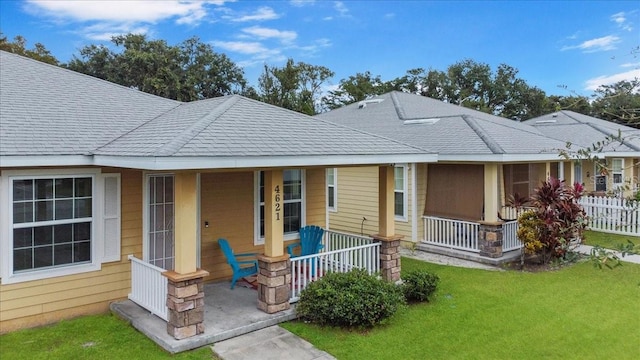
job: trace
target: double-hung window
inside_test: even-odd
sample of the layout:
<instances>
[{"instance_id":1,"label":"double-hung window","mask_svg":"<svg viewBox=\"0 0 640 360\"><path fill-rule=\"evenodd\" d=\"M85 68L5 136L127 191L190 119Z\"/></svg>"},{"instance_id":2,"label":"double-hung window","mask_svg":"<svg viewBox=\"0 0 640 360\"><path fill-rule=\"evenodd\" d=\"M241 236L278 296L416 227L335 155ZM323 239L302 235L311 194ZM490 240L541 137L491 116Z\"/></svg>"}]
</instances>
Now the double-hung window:
<instances>
[{"instance_id":1,"label":"double-hung window","mask_svg":"<svg viewBox=\"0 0 640 360\"><path fill-rule=\"evenodd\" d=\"M329 210L334 212L337 211L337 191L336 187L337 181L337 168L329 168L325 171L327 171L327 206Z\"/></svg>"},{"instance_id":2,"label":"double-hung window","mask_svg":"<svg viewBox=\"0 0 640 360\"><path fill-rule=\"evenodd\" d=\"M91 170L21 171L4 171L0 180L0 211L3 215L0 239L0 252L2 283L10 283L33 280L99 270L101 262L120 261L120 174L100 174L99 170Z\"/></svg>"},{"instance_id":3,"label":"double-hung window","mask_svg":"<svg viewBox=\"0 0 640 360\"><path fill-rule=\"evenodd\" d=\"M91 250L93 213L92 207L93 197L93 176L88 176L63 177L20 178L12 180L13 234L13 269L14 273L85 263L90 263L92 258Z\"/></svg>"},{"instance_id":4,"label":"double-hung window","mask_svg":"<svg viewBox=\"0 0 640 360\"><path fill-rule=\"evenodd\" d=\"M394 210L396 219L401 220L407 220L407 166L403 165L397 165L394 169Z\"/></svg>"},{"instance_id":5,"label":"double-hung window","mask_svg":"<svg viewBox=\"0 0 640 360\"><path fill-rule=\"evenodd\" d=\"M613 159L612 160L612 166L611 171L612 169L613 187L616 188L621 187L623 184L624 179L623 174L624 163L622 158L615 158Z\"/></svg>"},{"instance_id":6,"label":"double-hung window","mask_svg":"<svg viewBox=\"0 0 640 360\"><path fill-rule=\"evenodd\" d=\"M283 216L284 240L291 240L297 238L299 230L304 224L304 198L305 194L304 181L304 171L300 169L283 170ZM264 243L264 236L265 232L264 221L265 214L264 209L265 190L264 187L264 173L261 171L256 173L256 196L257 200L256 207L256 222L255 226L256 232L256 245Z\"/></svg>"}]
</instances>

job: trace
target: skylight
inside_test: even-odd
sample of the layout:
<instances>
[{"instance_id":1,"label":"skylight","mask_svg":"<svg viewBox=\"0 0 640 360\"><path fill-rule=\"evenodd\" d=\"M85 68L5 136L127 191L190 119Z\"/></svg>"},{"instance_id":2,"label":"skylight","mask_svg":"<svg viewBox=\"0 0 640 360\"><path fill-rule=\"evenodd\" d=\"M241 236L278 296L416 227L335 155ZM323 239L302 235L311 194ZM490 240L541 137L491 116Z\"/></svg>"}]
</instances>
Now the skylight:
<instances>
[{"instance_id":1,"label":"skylight","mask_svg":"<svg viewBox=\"0 0 640 360\"><path fill-rule=\"evenodd\" d=\"M436 123L441 119L439 118L426 118L424 119L418 119L404 120L403 124L406 125L420 124L424 124L431 125Z\"/></svg>"}]
</instances>

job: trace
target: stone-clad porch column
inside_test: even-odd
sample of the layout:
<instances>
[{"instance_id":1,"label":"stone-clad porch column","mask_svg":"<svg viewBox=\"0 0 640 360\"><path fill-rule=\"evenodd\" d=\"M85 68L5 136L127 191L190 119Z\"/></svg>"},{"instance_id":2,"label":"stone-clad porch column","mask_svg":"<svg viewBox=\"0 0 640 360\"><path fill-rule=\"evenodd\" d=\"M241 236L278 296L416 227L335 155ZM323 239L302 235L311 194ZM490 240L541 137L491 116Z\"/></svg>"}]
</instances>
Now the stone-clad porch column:
<instances>
[{"instance_id":1,"label":"stone-clad porch column","mask_svg":"<svg viewBox=\"0 0 640 360\"><path fill-rule=\"evenodd\" d=\"M499 164L493 163L488 163L484 165L484 220L480 222L479 233L479 244L480 256L495 258L502 257L502 242L503 238L502 229L503 222L499 221L498 214L500 210L499 205L499 192L501 180L499 174Z\"/></svg>"},{"instance_id":2,"label":"stone-clad porch column","mask_svg":"<svg viewBox=\"0 0 640 360\"><path fill-rule=\"evenodd\" d=\"M290 305L289 301L291 288L291 268L288 254L284 254L284 228L283 224L284 210L283 169L264 171L264 225L265 237L264 254L258 257L259 272L258 277L258 309L269 313L273 313L289 309Z\"/></svg>"},{"instance_id":3,"label":"stone-clad porch column","mask_svg":"<svg viewBox=\"0 0 640 360\"><path fill-rule=\"evenodd\" d=\"M395 216L394 167L389 165L379 166L379 233L373 236L374 240L381 243L380 252L380 267L382 276L385 280L394 282L400 280L401 262L399 250L401 236L395 235Z\"/></svg>"},{"instance_id":4,"label":"stone-clad porch column","mask_svg":"<svg viewBox=\"0 0 640 360\"><path fill-rule=\"evenodd\" d=\"M197 261L197 210L197 180L198 174L194 172L180 172L175 174L174 192L175 258L174 271L168 271L162 274L168 278L167 305L169 312L169 319L167 325L167 332L176 339L183 339L204 333L204 303L203 280L209 273L196 267Z\"/></svg>"}]
</instances>

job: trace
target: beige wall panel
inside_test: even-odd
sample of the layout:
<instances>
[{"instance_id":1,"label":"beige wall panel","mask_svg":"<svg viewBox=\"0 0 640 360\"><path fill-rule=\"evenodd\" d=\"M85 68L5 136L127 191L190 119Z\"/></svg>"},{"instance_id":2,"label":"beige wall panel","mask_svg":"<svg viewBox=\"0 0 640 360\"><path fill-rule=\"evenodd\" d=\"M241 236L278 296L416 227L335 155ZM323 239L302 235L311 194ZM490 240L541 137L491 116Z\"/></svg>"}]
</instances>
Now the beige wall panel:
<instances>
[{"instance_id":1,"label":"beige wall panel","mask_svg":"<svg viewBox=\"0 0 640 360\"><path fill-rule=\"evenodd\" d=\"M264 253L263 246L254 246L254 172L249 171L245 172L213 173L201 173L201 268L211 273L205 280L219 280L230 277L232 273L231 268L226 264L226 260L217 243L217 238L224 238L228 240L231 246L236 253L251 252ZM209 223L209 228L204 227L205 220Z\"/></svg>"},{"instance_id":2,"label":"beige wall panel","mask_svg":"<svg viewBox=\"0 0 640 360\"><path fill-rule=\"evenodd\" d=\"M378 167L354 167L352 168L339 168L337 173L338 207L338 212L330 212L330 222L329 227L333 230L358 234L370 235L378 233ZM363 217L367 219L363 222Z\"/></svg>"},{"instance_id":3,"label":"beige wall panel","mask_svg":"<svg viewBox=\"0 0 640 360\"><path fill-rule=\"evenodd\" d=\"M326 170L323 168L315 168L311 169L307 169L305 173L306 173L306 224L311 225L317 225L326 228Z\"/></svg>"},{"instance_id":4,"label":"beige wall panel","mask_svg":"<svg viewBox=\"0 0 640 360\"><path fill-rule=\"evenodd\" d=\"M80 316L93 314L104 313L109 310L109 306L108 302L103 301L98 303L76 307L69 309L47 313L21 317L17 317L11 320L3 321L0 326L0 334L20 329L40 326L56 322L62 319L68 319Z\"/></svg>"},{"instance_id":5,"label":"beige wall panel","mask_svg":"<svg viewBox=\"0 0 640 360\"><path fill-rule=\"evenodd\" d=\"M424 235L424 222L422 219L426 203L427 195L427 190L428 170L429 164L418 164L417 175L417 207L418 213L417 220L418 218L417 235L418 239L414 240L418 241L422 240Z\"/></svg>"}]
</instances>

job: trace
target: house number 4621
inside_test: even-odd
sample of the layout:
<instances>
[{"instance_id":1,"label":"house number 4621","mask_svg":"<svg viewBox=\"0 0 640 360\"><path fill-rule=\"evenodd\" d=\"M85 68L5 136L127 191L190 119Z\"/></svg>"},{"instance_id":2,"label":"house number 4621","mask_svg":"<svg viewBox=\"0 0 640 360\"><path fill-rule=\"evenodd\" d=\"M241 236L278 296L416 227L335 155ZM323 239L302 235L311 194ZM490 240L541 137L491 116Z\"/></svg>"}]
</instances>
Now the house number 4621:
<instances>
[{"instance_id":1,"label":"house number 4621","mask_svg":"<svg viewBox=\"0 0 640 360\"><path fill-rule=\"evenodd\" d=\"M280 189L279 185L276 185L274 189L275 196L274 200L274 207L276 220L278 221L280 220L281 206L281 198Z\"/></svg>"}]
</instances>

